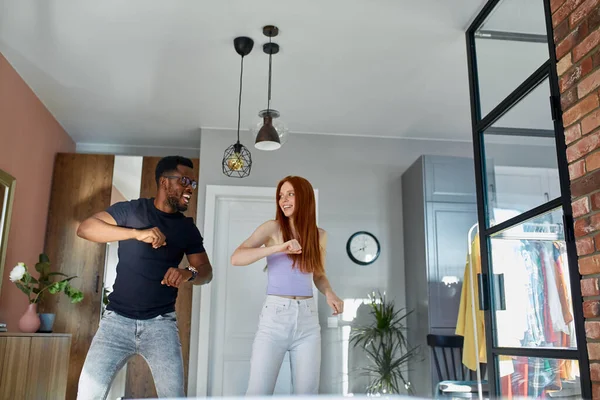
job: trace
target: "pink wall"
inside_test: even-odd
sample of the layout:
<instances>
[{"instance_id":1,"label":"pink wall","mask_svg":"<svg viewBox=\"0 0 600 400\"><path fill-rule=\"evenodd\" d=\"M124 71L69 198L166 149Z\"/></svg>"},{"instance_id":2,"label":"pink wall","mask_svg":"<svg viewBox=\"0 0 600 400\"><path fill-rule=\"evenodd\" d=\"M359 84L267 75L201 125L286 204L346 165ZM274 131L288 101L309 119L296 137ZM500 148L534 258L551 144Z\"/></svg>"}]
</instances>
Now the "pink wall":
<instances>
[{"instance_id":1,"label":"pink wall","mask_svg":"<svg viewBox=\"0 0 600 400\"><path fill-rule=\"evenodd\" d=\"M19 262L25 262L31 269L35 265L39 253L43 251L53 168L56 152L75 152L75 143L4 57L0 53L0 168L15 177L17 182L13 206L6 261L2 281L0 297L0 322L6 322L9 331L18 331L18 320L27 307L27 297L8 279L10 270Z\"/></svg>"}]
</instances>

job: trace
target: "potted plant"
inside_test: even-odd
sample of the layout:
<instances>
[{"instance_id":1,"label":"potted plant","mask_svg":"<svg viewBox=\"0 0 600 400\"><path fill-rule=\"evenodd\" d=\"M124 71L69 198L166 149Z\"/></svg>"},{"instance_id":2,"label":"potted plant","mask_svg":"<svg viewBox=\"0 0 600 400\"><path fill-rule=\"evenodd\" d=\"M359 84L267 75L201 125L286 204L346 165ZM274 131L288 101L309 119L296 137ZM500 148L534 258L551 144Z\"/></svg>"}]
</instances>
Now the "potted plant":
<instances>
[{"instance_id":1,"label":"potted plant","mask_svg":"<svg viewBox=\"0 0 600 400\"><path fill-rule=\"evenodd\" d=\"M13 268L10 274L10 280L23 292L28 296L29 302L28 309L19 321L19 329L23 332L35 332L39 330L42 332L51 332L54 319L54 314L37 314L37 307L45 296L62 292L69 297L72 303L77 303L83 300L83 293L70 285L70 281L78 276L68 276L60 272L51 272L50 267L50 260L46 254L40 254L38 263L34 267L39 274L38 278L33 277L28 271L25 263L21 262Z\"/></svg>"},{"instance_id":2,"label":"potted plant","mask_svg":"<svg viewBox=\"0 0 600 400\"><path fill-rule=\"evenodd\" d=\"M350 343L353 347L362 348L370 362L367 366L362 367L363 374L371 378L366 390L368 394L398 394L406 392L412 395L413 391L407 376L408 363L418 353L418 347L410 347L407 340L405 321L410 312L404 312L406 309L396 309L393 301L388 300L385 295L373 293L369 295L370 316L372 320L370 324L351 328Z\"/></svg>"}]
</instances>

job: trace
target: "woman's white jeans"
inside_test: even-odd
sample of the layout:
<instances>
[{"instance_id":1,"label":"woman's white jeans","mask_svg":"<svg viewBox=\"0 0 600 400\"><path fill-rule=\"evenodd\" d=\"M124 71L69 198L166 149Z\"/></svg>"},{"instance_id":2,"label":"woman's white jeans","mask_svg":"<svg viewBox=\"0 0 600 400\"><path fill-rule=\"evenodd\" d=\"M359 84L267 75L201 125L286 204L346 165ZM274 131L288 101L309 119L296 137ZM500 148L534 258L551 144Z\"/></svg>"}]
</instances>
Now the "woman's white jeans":
<instances>
[{"instance_id":1,"label":"woman's white jeans","mask_svg":"<svg viewBox=\"0 0 600 400\"><path fill-rule=\"evenodd\" d=\"M258 330L253 343L249 383L246 395L269 395L273 394L277 378L286 352L289 351L291 365L292 387L292 394L317 394L319 386L321 351L321 336L317 308L313 298L301 300L290 299L269 295L264 302L259 322Z\"/></svg>"}]
</instances>

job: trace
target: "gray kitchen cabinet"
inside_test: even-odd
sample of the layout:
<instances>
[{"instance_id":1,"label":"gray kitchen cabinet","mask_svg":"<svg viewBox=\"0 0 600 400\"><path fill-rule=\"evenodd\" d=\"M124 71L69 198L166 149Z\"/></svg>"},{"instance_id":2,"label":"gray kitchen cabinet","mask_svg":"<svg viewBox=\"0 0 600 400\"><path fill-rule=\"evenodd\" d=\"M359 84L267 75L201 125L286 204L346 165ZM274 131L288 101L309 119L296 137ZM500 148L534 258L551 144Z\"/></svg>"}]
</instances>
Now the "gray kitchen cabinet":
<instances>
[{"instance_id":1,"label":"gray kitchen cabinet","mask_svg":"<svg viewBox=\"0 0 600 400\"><path fill-rule=\"evenodd\" d=\"M455 331L468 247L467 232L477 221L477 208L475 194L475 177L472 159L454 157L422 156L402 175L403 226L407 309L413 311L408 320L408 338L411 345L420 345L421 353L410 365L409 378L417 396L431 397L437 380L432 358L425 339L428 334L453 335Z\"/></svg>"}]
</instances>

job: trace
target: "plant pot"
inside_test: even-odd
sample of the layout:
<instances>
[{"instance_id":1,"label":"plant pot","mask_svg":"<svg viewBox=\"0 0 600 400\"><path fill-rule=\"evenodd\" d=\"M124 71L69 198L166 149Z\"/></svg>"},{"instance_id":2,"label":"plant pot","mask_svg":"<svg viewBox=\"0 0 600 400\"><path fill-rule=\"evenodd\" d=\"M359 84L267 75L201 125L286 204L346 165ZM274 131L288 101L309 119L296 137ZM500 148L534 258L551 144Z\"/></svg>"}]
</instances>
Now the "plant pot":
<instances>
[{"instance_id":1,"label":"plant pot","mask_svg":"<svg viewBox=\"0 0 600 400\"><path fill-rule=\"evenodd\" d=\"M37 304L34 303L29 305L26 311L20 319L18 325L20 331L24 333L32 333L37 332L40 326L40 319L37 313Z\"/></svg>"},{"instance_id":2,"label":"plant pot","mask_svg":"<svg viewBox=\"0 0 600 400\"><path fill-rule=\"evenodd\" d=\"M39 316L41 324L40 323L39 332L42 333L52 333L52 330L55 318L55 314L53 313L40 313Z\"/></svg>"}]
</instances>

